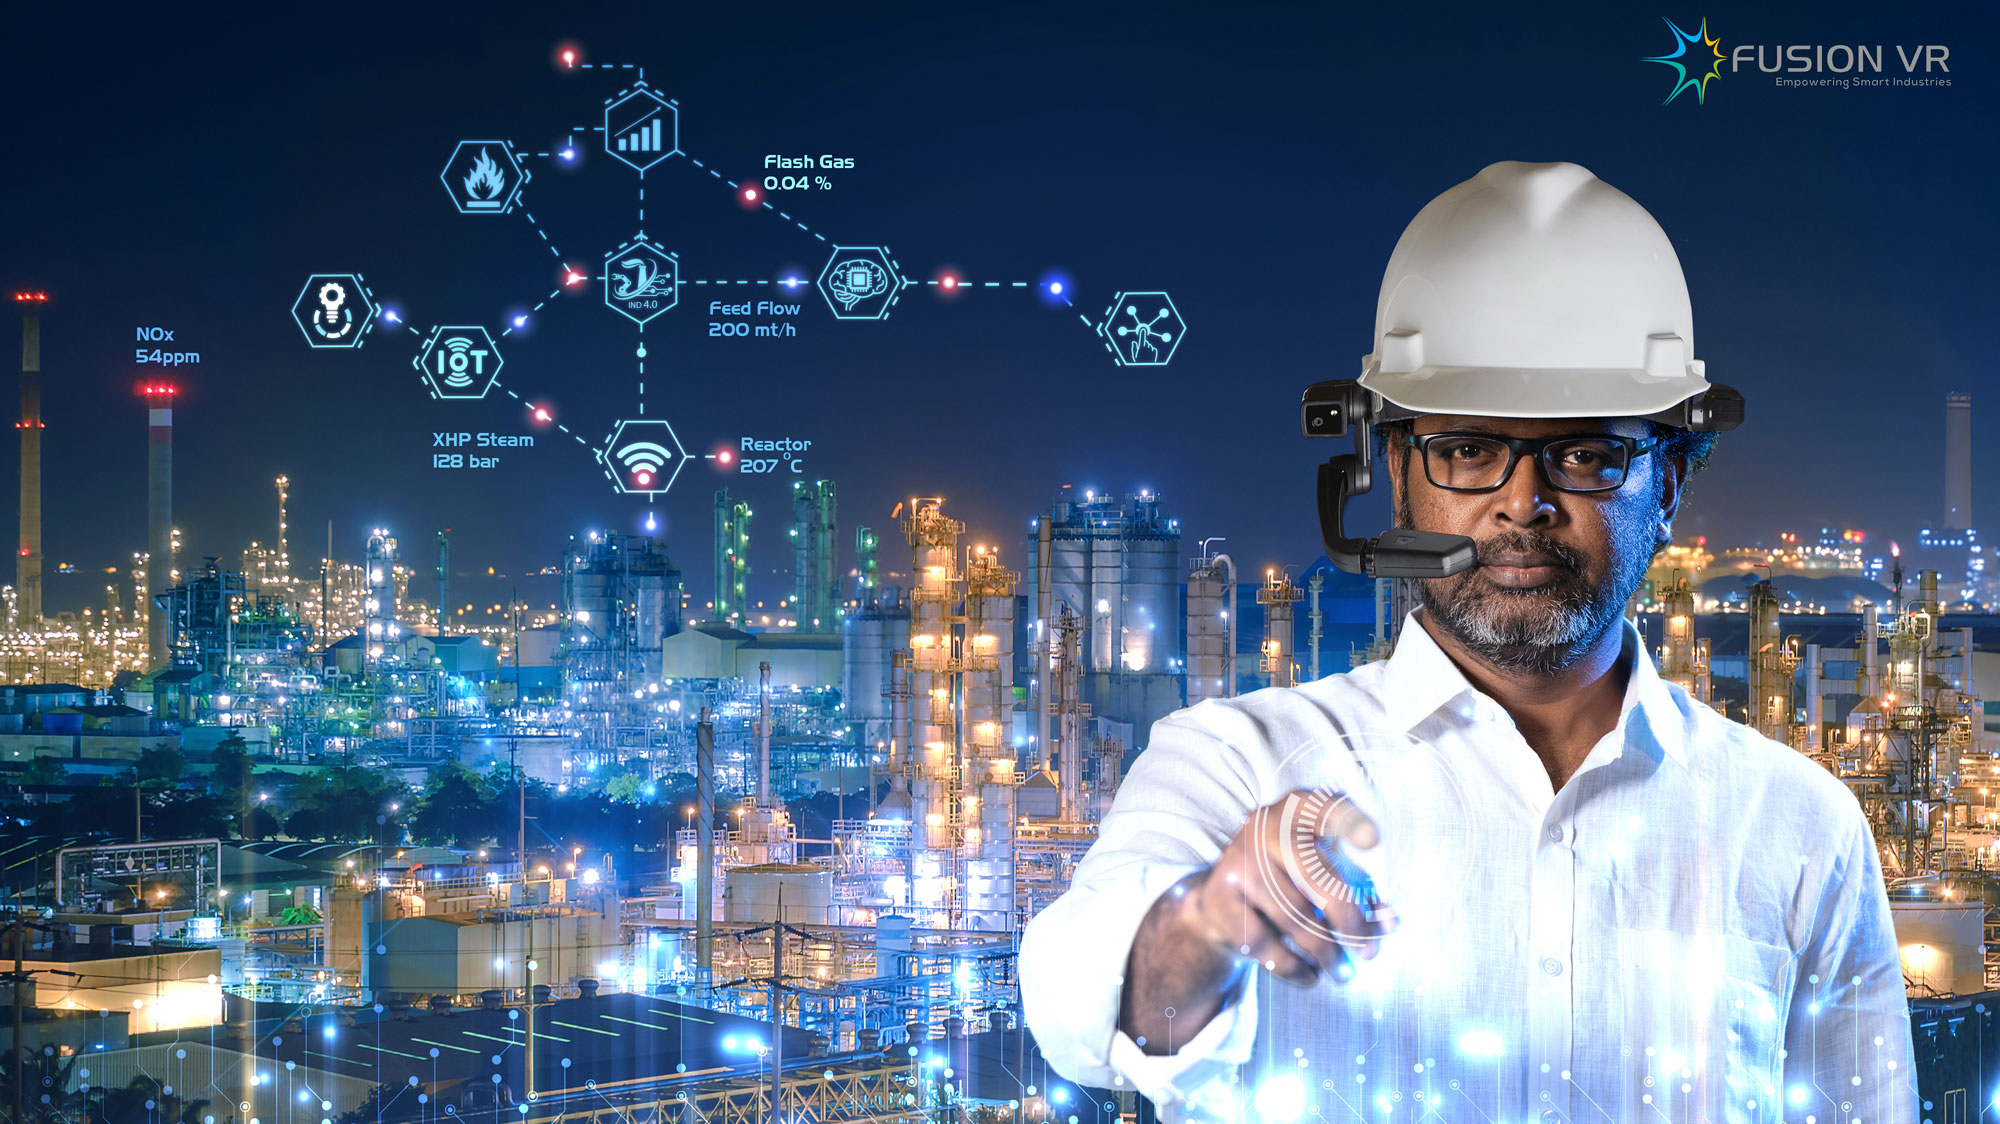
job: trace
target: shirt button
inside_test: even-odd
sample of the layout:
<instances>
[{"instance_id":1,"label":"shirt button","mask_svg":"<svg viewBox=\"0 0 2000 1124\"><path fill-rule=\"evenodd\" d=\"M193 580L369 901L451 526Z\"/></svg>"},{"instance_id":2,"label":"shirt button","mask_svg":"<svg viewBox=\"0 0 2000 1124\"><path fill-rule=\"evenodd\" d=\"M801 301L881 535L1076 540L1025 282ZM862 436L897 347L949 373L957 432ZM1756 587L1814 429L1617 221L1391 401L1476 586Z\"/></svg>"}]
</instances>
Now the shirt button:
<instances>
[{"instance_id":1,"label":"shirt button","mask_svg":"<svg viewBox=\"0 0 2000 1124\"><path fill-rule=\"evenodd\" d=\"M1551 976L1557 976L1561 974L1563 967L1561 961L1552 957L1543 959L1542 968L1545 973Z\"/></svg>"},{"instance_id":2,"label":"shirt button","mask_svg":"<svg viewBox=\"0 0 2000 1124\"><path fill-rule=\"evenodd\" d=\"M1564 830L1559 824L1548 828L1548 837L1551 842L1562 843L1564 836Z\"/></svg>"}]
</instances>

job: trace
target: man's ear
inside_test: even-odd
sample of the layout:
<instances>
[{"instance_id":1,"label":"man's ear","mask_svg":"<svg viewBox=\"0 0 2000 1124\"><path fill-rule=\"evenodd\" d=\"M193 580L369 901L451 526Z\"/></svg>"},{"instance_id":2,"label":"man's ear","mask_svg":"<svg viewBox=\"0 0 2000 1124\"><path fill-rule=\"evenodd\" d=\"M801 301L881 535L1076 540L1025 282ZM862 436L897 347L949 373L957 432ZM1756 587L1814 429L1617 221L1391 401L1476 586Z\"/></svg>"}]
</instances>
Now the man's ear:
<instances>
[{"instance_id":1,"label":"man's ear","mask_svg":"<svg viewBox=\"0 0 2000 1124\"><path fill-rule=\"evenodd\" d=\"M1658 519L1657 540L1663 544L1671 543L1674 536L1673 523L1682 499L1689 471L1689 459L1684 455L1663 457L1663 462Z\"/></svg>"},{"instance_id":2,"label":"man's ear","mask_svg":"<svg viewBox=\"0 0 2000 1124\"><path fill-rule=\"evenodd\" d=\"M1388 497L1392 527L1398 523L1397 515L1400 507L1399 498L1402 494L1402 474L1406 459L1399 453L1409 447L1399 441L1391 440L1385 443L1385 448L1381 458L1383 468L1388 479Z\"/></svg>"}]
</instances>

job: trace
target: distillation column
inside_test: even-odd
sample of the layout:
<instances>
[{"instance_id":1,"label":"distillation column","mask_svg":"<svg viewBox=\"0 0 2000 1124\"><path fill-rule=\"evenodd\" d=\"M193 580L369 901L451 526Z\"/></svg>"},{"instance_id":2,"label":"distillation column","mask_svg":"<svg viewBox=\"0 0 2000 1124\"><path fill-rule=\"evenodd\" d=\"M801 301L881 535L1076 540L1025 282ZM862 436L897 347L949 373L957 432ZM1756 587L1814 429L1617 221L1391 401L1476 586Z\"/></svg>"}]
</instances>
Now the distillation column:
<instances>
[{"instance_id":1,"label":"distillation column","mask_svg":"<svg viewBox=\"0 0 2000 1124\"><path fill-rule=\"evenodd\" d=\"M22 359L20 394L20 421L16 424L20 439L20 470L19 545L17 557L17 627L40 634L43 626L42 584L43 568L41 504L41 435L45 426L41 418L40 311L47 295L40 292L24 292L15 294L23 312Z\"/></svg>"},{"instance_id":2,"label":"distillation column","mask_svg":"<svg viewBox=\"0 0 2000 1124\"><path fill-rule=\"evenodd\" d=\"M1185 699L1189 707L1210 698L1227 698L1236 696L1236 647L1237 623L1233 608L1237 572L1229 555L1221 553L1209 555L1205 553L1194 562L1187 583L1187 661L1185 671Z\"/></svg>"},{"instance_id":3,"label":"distillation column","mask_svg":"<svg viewBox=\"0 0 2000 1124\"><path fill-rule=\"evenodd\" d=\"M1268 569L1265 585L1257 591L1257 601L1265 607L1265 637L1259 670L1270 676L1270 685L1274 687L1290 687L1295 685L1295 647L1294 626L1295 606L1302 594L1287 575Z\"/></svg>"}]
</instances>

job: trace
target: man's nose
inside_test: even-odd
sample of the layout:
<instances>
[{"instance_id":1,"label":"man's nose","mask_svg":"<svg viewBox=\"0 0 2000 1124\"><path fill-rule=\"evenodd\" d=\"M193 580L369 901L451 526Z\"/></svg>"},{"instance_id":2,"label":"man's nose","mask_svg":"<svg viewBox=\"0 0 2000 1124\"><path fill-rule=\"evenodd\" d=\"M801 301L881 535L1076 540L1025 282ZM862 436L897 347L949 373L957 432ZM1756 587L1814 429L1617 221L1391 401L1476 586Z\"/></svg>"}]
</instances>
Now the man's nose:
<instances>
[{"instance_id":1,"label":"man's nose","mask_svg":"<svg viewBox=\"0 0 2000 1124\"><path fill-rule=\"evenodd\" d=\"M1556 511L1553 499L1554 489L1544 480L1538 457L1522 456L1515 464L1509 477L1498 491L1499 513L1510 522L1522 525L1552 519Z\"/></svg>"}]
</instances>

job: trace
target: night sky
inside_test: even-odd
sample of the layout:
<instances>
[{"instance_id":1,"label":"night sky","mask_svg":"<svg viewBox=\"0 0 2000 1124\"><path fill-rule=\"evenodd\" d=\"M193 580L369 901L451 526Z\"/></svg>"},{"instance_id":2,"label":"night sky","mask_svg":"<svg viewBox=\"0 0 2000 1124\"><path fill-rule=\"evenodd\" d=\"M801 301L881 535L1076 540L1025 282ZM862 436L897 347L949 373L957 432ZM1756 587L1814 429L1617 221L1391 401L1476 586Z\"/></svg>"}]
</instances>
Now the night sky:
<instances>
[{"instance_id":1,"label":"night sky","mask_svg":"<svg viewBox=\"0 0 2000 1124\"><path fill-rule=\"evenodd\" d=\"M415 325L500 322L556 289L558 258L596 273L605 253L641 230L679 255L684 279L815 276L828 249L678 157L640 178L579 134L587 159L573 175L534 159L520 214L459 216L437 177L459 138L501 137L532 153L595 121L624 73L559 72L553 49L572 40L592 64L632 63L680 106L682 150L732 179L762 175L766 153L852 156L832 188L775 200L831 242L888 245L908 276L1032 281L1066 270L1078 308L1047 308L1027 292L907 293L886 323L837 322L810 291L795 340L712 339L703 288L647 327L646 404L699 453L748 437L811 439L806 472L838 481L845 570L857 522L885 531L885 561L905 560L888 511L908 494L944 494L949 511L1022 564L1028 520L1060 487L1161 491L1189 541L1220 534L1243 567L1307 563L1318 554L1311 468L1334 449L1297 437L1295 401L1308 382L1358 374L1389 249L1422 203L1496 159L1575 160L1646 205L1672 237L1693 290L1697 356L1748 397L1749 417L1694 486L1680 529L1734 544L1834 524L1907 540L1942 507L1942 399L1949 389L1975 393L1975 521L2000 507L1984 445L2000 407L1996 374L1995 19L1990 11L1823 4L1724 9L1379 6L1358 16L1329 5L632 5L612 16L572 5L268 5L225 19L182 6L10 14L5 67L0 289L44 288L45 537L51 610L99 601L102 572L144 545L145 429L133 330L159 324L202 361L177 372L175 515L194 561L275 536L272 476L291 475L293 555L310 570L332 519L336 556L357 561L368 526L390 526L426 572L436 529L453 527L455 571L504 575L454 599L489 603L586 528L640 529L649 505L614 493L588 450L556 433L483 473L430 468L433 429L534 432L516 401L432 402L410 366L419 333L375 331L358 352L309 352L288 312L308 274L359 271ZM636 330L604 305L596 280L503 343L504 381L592 440L637 410ZM1949 88L1779 90L1752 66L1663 106L1673 73L1642 58L1671 48L1663 15L1736 44L1875 44L1950 48ZM761 574L788 568L789 477L723 475L697 461L653 508L699 605L707 596L712 492L722 482L758 506L751 560ZM1085 325L1119 289L1170 291L1189 329L1168 368L1118 368ZM7 310L1 392L12 410L18 317ZM0 519L14 520L16 457L0 458ZM753 577L753 598L789 593L789 578Z\"/></svg>"}]
</instances>

